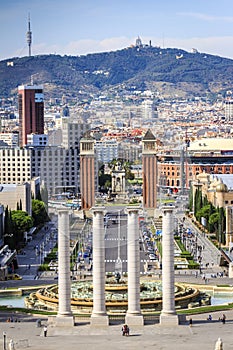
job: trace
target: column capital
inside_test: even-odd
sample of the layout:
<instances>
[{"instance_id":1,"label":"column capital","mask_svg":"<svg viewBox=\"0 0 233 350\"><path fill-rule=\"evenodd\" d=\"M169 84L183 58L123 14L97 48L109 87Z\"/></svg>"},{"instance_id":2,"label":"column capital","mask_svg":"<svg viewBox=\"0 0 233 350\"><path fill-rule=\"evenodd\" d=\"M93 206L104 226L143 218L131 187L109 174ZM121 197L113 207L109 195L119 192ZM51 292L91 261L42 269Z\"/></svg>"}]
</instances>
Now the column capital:
<instances>
[{"instance_id":1,"label":"column capital","mask_svg":"<svg viewBox=\"0 0 233 350\"><path fill-rule=\"evenodd\" d=\"M171 212L173 212L175 208L175 206L174 205L171 205L167 206L163 206L162 209L163 214L167 215L166 214L166 213Z\"/></svg>"},{"instance_id":2,"label":"column capital","mask_svg":"<svg viewBox=\"0 0 233 350\"><path fill-rule=\"evenodd\" d=\"M57 210L56 208L57 214L67 214L65 213L69 214L70 213L70 209L66 208L58 208Z\"/></svg>"},{"instance_id":3,"label":"column capital","mask_svg":"<svg viewBox=\"0 0 233 350\"><path fill-rule=\"evenodd\" d=\"M96 215L97 213L105 215L106 213L106 208L104 207L93 207L90 209L90 213L91 211L92 215Z\"/></svg>"},{"instance_id":4,"label":"column capital","mask_svg":"<svg viewBox=\"0 0 233 350\"><path fill-rule=\"evenodd\" d=\"M130 215L130 214L135 213L135 214L139 213L140 210L142 210L142 208L138 206L131 206L133 207L129 207L125 208L125 212Z\"/></svg>"}]
</instances>

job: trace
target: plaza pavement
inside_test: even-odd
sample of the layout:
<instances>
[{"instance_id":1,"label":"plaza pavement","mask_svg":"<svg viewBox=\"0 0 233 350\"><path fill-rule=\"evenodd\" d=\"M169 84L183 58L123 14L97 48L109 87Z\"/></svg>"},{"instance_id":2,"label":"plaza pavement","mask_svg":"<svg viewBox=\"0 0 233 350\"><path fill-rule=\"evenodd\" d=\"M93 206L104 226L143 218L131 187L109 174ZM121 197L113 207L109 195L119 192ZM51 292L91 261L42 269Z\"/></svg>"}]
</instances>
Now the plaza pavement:
<instances>
[{"instance_id":1,"label":"plaza pavement","mask_svg":"<svg viewBox=\"0 0 233 350\"><path fill-rule=\"evenodd\" d=\"M22 349L26 347L36 350L62 350L66 349L103 350L103 348L112 350L123 349L141 349L154 349L169 350L173 349L186 350L214 350L216 341L220 337L223 342L223 350L233 350L233 338L232 334L233 326L233 311L226 311L226 324L223 324L218 320L222 313L218 312L212 314L213 320L208 322L206 314L192 316L193 322L192 328L189 326L188 321L184 324L172 327L167 327L157 324L138 327L131 327L129 337L123 337L121 334L121 324L105 327L93 327L88 324L78 324L73 327L56 327L48 326L48 334L46 338L43 335L43 325L47 323L47 319L42 319L42 328L37 328L37 318L22 318L18 313L17 318L22 321L10 323L4 322L0 322L0 348L3 348L3 343L2 332L6 332L7 342L13 338L15 345L15 349Z\"/></svg>"},{"instance_id":2,"label":"plaza pavement","mask_svg":"<svg viewBox=\"0 0 233 350\"><path fill-rule=\"evenodd\" d=\"M214 350L216 341L220 337L223 342L223 350L233 350L233 310L224 312L227 319L226 324L222 324L219 320L223 312L212 313L213 321L207 321L208 314L196 315L192 316L193 322L193 327L189 326L187 316L187 322L178 326L172 327L168 327L162 326L158 323L141 327L131 327L130 333L130 337L122 337L121 332L122 324L115 325L111 325L107 327L92 327L87 323L79 323L78 319L75 327L55 327L49 324L47 337L43 337L43 325L48 323L46 317L42 318L42 327L37 327L38 316L33 316L17 313L12 314L9 308L9 312L0 312L0 348L3 349L3 332L6 332L7 346L10 339L14 341L16 350L26 348L37 350L61 350L70 349L99 350L105 348L112 350L120 349L129 350L145 349L168 350L174 349L185 350ZM50 278L44 278L34 279L37 275L38 262L34 252L35 241L25 246L25 255L20 256L20 264L18 272L23 275L23 281L6 281L0 282L0 288L13 287L24 285L38 285L57 282ZM189 283L204 284L201 276L196 276L188 271L183 271L175 274L175 281L178 282L184 281ZM233 280L225 276L220 278L208 278L207 283L213 285L233 284ZM214 266L204 271L207 275L223 271L219 267ZM6 323L8 316L16 317L19 322ZM44 237L44 233L42 230L37 238L39 244ZM30 262L30 269L27 267Z\"/></svg>"}]
</instances>

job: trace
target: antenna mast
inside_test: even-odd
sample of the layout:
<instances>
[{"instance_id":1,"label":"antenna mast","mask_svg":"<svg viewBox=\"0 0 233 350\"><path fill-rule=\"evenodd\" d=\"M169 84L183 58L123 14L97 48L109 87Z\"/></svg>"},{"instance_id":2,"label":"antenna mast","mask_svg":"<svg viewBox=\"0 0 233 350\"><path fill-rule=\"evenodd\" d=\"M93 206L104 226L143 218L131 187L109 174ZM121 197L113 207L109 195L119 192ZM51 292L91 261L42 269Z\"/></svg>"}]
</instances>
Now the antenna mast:
<instances>
[{"instance_id":1,"label":"antenna mast","mask_svg":"<svg viewBox=\"0 0 233 350\"><path fill-rule=\"evenodd\" d=\"M29 50L29 57L31 56L31 52L32 36L32 32L30 26L30 13L28 16L28 30L26 34L27 41Z\"/></svg>"}]
</instances>

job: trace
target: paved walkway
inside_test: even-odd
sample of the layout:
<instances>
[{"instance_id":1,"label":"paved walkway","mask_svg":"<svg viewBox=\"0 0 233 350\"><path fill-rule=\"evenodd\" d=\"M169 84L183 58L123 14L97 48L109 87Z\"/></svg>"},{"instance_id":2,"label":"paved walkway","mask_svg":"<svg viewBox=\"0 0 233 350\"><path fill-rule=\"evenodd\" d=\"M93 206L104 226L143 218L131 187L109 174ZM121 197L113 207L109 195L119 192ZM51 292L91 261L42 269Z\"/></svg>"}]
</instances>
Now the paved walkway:
<instances>
[{"instance_id":1,"label":"paved walkway","mask_svg":"<svg viewBox=\"0 0 233 350\"><path fill-rule=\"evenodd\" d=\"M181 325L174 327L165 327L158 324L141 327L131 327L130 333L130 337L122 337L121 332L121 325L110 326L105 328L101 327L92 327L89 325L82 324L72 327L56 327L48 326L48 331L46 339L43 335L43 327L39 328L37 326L36 320L29 322L25 321L10 323L0 323L1 333L6 331L7 344L11 338L15 343L15 349L19 349L27 347L37 350L51 350L78 349L99 350L104 348L108 348L112 350L119 349L153 349L169 350L173 349L186 350L198 350L202 349L209 350L214 350L217 339L221 336L224 346L224 350L233 350L233 339L232 335L233 319L233 311L225 312L227 320L226 324L222 324L218 319L221 315L219 312L212 314L213 318L211 322L207 321L207 315L196 315L192 317L193 321L193 326L191 327L187 324ZM3 348L3 339L0 338L0 347ZM42 325L46 323L46 318L42 323Z\"/></svg>"},{"instance_id":2,"label":"paved walkway","mask_svg":"<svg viewBox=\"0 0 233 350\"><path fill-rule=\"evenodd\" d=\"M194 326L190 327L188 323L173 327L165 327L158 324L150 325L146 325L143 327L131 327L130 337L121 337L121 325L112 325L106 328L96 327L92 327L88 324L80 323L73 327L58 327L48 326L48 335L45 339L43 335L43 327L38 329L37 324L38 316L30 316L18 313L12 315L9 309L9 312L0 312L0 348L3 348L3 332L6 332L6 340L8 345L9 340L13 339L15 343L15 349L22 349L28 347L35 350L50 350L79 349L84 348L90 350L102 350L104 346L112 350L119 349L129 350L132 349L154 349L169 350L173 349L186 350L214 350L217 339L221 337L223 341L223 350L233 350L233 339L232 335L233 319L233 310L225 312L227 318L226 325L219 322L220 312L212 313L213 321L208 323L206 314L192 316ZM26 255L20 256L20 267L18 273L23 275L23 281L5 281L1 283L6 287L27 284L29 279L31 284L42 284L46 281L42 279L34 280L36 275L39 262L35 254L34 247L36 243L41 244L45 234L42 230L36 238L38 242L29 243L26 248ZM177 271L175 278L176 281L186 281L190 283L203 284L202 276L197 276L189 271ZM208 278L208 284L233 284L233 280L226 277L219 278ZM222 271L218 266L210 266L212 267L203 271L210 275ZM17 318L19 322L6 323L6 319L10 316ZM42 325L47 324L47 318L42 318ZM28 265L30 262L30 270ZM55 282L52 278L51 282Z\"/></svg>"}]
</instances>

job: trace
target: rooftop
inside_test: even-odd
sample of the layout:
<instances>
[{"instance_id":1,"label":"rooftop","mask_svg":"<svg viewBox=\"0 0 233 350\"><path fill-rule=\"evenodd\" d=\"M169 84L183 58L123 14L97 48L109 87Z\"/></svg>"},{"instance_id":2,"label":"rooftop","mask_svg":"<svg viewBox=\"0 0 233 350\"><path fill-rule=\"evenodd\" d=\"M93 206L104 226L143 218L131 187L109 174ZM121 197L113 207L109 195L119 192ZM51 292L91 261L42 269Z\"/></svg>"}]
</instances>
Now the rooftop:
<instances>
[{"instance_id":1,"label":"rooftop","mask_svg":"<svg viewBox=\"0 0 233 350\"><path fill-rule=\"evenodd\" d=\"M204 138L200 140L196 140L190 143L190 146L188 147L188 151L211 151L215 150L230 151L232 150L233 152L233 138Z\"/></svg>"}]
</instances>

